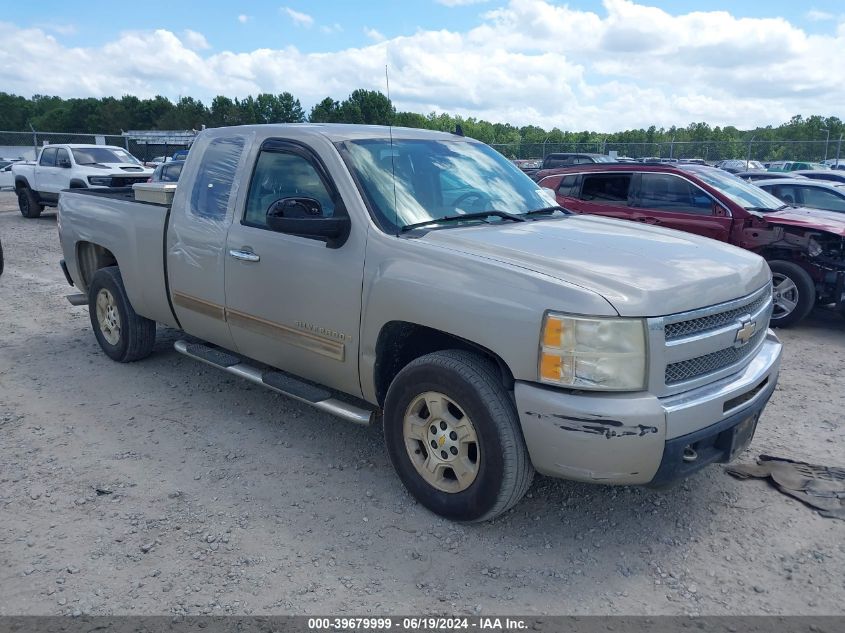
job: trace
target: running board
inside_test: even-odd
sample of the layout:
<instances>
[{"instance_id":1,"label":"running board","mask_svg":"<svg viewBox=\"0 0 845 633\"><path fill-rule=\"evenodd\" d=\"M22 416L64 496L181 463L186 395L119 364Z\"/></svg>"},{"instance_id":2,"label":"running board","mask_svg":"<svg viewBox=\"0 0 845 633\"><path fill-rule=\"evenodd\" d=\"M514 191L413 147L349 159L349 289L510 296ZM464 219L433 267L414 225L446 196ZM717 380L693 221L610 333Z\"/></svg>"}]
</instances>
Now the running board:
<instances>
[{"instance_id":1,"label":"running board","mask_svg":"<svg viewBox=\"0 0 845 633\"><path fill-rule=\"evenodd\" d=\"M366 426L372 422L373 411L347 403L333 397L329 391L298 379L285 373L277 371L263 371L246 363L239 357L228 352L199 343L190 343L184 340L179 340L174 343L175 350L184 355L208 364L299 401L309 404L318 409L354 423Z\"/></svg>"},{"instance_id":2,"label":"running board","mask_svg":"<svg viewBox=\"0 0 845 633\"><path fill-rule=\"evenodd\" d=\"M82 306L88 304L88 299L87 295L80 293L76 294L66 295L66 298L72 306Z\"/></svg>"}]
</instances>

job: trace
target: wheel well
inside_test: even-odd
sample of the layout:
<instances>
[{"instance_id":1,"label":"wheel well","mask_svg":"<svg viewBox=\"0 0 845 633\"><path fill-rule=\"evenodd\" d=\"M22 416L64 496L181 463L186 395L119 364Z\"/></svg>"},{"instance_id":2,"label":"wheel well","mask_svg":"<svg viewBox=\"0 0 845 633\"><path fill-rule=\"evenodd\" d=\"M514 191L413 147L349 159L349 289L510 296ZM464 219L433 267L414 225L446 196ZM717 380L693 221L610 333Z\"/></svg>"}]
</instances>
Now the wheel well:
<instances>
[{"instance_id":1,"label":"wheel well","mask_svg":"<svg viewBox=\"0 0 845 633\"><path fill-rule=\"evenodd\" d=\"M25 178L21 177L17 177L14 184L16 192L25 187L29 187L28 182Z\"/></svg>"},{"instance_id":2,"label":"wheel well","mask_svg":"<svg viewBox=\"0 0 845 633\"><path fill-rule=\"evenodd\" d=\"M107 249L99 245L88 242L79 242L77 245L77 258L83 289L87 290L93 277L97 270L110 266L117 266L117 261L113 254Z\"/></svg>"},{"instance_id":3,"label":"wheel well","mask_svg":"<svg viewBox=\"0 0 845 633\"><path fill-rule=\"evenodd\" d=\"M499 356L487 349L463 338L428 327L403 321L393 321L384 325L379 335L376 345L376 358L374 372L374 380L378 404L383 405L390 384L402 368L417 358L433 352L451 349L458 349L477 352L492 360L499 369L503 385L509 390L513 389L514 377L507 365Z\"/></svg>"},{"instance_id":4,"label":"wheel well","mask_svg":"<svg viewBox=\"0 0 845 633\"><path fill-rule=\"evenodd\" d=\"M69 188L73 189L76 188L87 188L85 181L78 179L72 179L69 184Z\"/></svg>"}]
</instances>

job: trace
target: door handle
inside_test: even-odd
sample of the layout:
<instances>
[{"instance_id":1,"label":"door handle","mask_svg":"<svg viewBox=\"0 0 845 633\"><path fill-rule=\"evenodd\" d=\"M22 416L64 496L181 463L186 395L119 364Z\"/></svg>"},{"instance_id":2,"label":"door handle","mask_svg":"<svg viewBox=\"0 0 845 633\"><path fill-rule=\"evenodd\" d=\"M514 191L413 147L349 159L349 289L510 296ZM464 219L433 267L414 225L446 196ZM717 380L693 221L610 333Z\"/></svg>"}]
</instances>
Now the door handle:
<instances>
[{"instance_id":1,"label":"door handle","mask_svg":"<svg viewBox=\"0 0 845 633\"><path fill-rule=\"evenodd\" d=\"M657 218L651 217L639 217L635 220L642 223L653 224L659 224L659 220Z\"/></svg>"},{"instance_id":2,"label":"door handle","mask_svg":"<svg viewBox=\"0 0 845 633\"><path fill-rule=\"evenodd\" d=\"M252 262L256 262L260 261L260 256L252 251L247 250L243 250L231 249L229 251L229 255L234 258L243 261Z\"/></svg>"}]
</instances>

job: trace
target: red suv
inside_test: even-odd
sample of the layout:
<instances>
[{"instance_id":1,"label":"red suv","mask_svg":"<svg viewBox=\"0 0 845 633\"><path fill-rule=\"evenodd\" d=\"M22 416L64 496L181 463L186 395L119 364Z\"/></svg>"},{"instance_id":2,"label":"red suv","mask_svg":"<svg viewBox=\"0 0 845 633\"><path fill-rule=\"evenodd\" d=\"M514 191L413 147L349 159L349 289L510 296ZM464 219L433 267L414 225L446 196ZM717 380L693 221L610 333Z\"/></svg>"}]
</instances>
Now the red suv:
<instances>
[{"instance_id":1,"label":"red suv","mask_svg":"<svg viewBox=\"0 0 845 633\"><path fill-rule=\"evenodd\" d=\"M774 310L771 323L776 326L788 326L804 318L816 303L825 304L834 303L841 312L845 302L845 215L787 205L758 187L721 170L705 166L687 164L674 166L669 165L620 163L586 165L560 169L538 181L541 186L553 190L560 205L571 211L620 218L698 234L732 244L755 252L767 259L773 274Z\"/></svg>"}]
</instances>

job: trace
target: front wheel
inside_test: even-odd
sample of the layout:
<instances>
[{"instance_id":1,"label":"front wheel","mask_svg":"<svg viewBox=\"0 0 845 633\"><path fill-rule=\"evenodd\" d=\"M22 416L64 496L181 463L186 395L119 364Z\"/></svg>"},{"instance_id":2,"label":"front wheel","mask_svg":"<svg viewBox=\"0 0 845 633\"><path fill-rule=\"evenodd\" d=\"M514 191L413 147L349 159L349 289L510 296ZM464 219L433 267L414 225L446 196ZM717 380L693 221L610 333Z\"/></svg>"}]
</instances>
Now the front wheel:
<instances>
[{"instance_id":1,"label":"front wheel","mask_svg":"<svg viewBox=\"0 0 845 633\"><path fill-rule=\"evenodd\" d=\"M816 292L814 282L804 268L792 262L780 260L769 261L773 282L773 311L771 321L772 327L788 327L800 321L809 314L816 302Z\"/></svg>"},{"instance_id":2,"label":"front wheel","mask_svg":"<svg viewBox=\"0 0 845 633\"><path fill-rule=\"evenodd\" d=\"M130 362L142 359L151 353L155 340L155 322L138 315L132 307L127 296L118 267L113 266L100 269L95 273L88 291L89 315L95 335L103 351L112 359L118 362Z\"/></svg>"},{"instance_id":3,"label":"front wheel","mask_svg":"<svg viewBox=\"0 0 845 633\"><path fill-rule=\"evenodd\" d=\"M528 490L534 473L522 434L514 404L501 382L496 366L481 355L465 351L451 350L429 354L413 361L400 371L390 386L385 403L384 430L388 454L401 480L412 495L428 509L446 518L462 521L481 521L491 519L513 507Z\"/></svg>"},{"instance_id":4,"label":"front wheel","mask_svg":"<svg viewBox=\"0 0 845 633\"><path fill-rule=\"evenodd\" d=\"M22 186L17 189L19 209L24 218L34 219L39 217L44 208L33 191L27 186Z\"/></svg>"}]
</instances>

